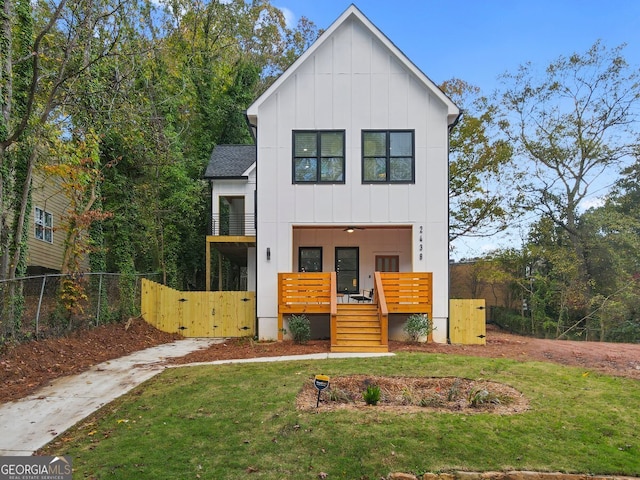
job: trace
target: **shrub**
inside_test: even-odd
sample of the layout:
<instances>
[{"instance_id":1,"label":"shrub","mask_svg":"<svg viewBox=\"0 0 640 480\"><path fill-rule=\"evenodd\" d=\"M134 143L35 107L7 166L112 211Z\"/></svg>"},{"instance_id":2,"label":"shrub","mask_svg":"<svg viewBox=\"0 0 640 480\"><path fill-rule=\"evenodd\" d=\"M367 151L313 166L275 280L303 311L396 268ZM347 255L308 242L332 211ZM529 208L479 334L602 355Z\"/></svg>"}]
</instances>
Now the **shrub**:
<instances>
[{"instance_id":1,"label":"shrub","mask_svg":"<svg viewBox=\"0 0 640 480\"><path fill-rule=\"evenodd\" d=\"M427 314L412 314L407 320L404 327L404 330L407 334L410 342L419 342L421 338L428 336L434 329L432 323Z\"/></svg>"},{"instance_id":2,"label":"shrub","mask_svg":"<svg viewBox=\"0 0 640 480\"><path fill-rule=\"evenodd\" d=\"M302 314L303 315L292 315L289 320L289 329L293 338L294 343L300 344L304 344L311 339L311 329L310 322L306 315Z\"/></svg>"},{"instance_id":3,"label":"shrub","mask_svg":"<svg viewBox=\"0 0 640 480\"><path fill-rule=\"evenodd\" d=\"M614 327L609 330L606 335L606 341L615 342L636 343L640 343L640 323L636 320L629 319L621 324Z\"/></svg>"},{"instance_id":4,"label":"shrub","mask_svg":"<svg viewBox=\"0 0 640 480\"><path fill-rule=\"evenodd\" d=\"M482 405L489 404L501 404L499 397L495 394L485 389L478 388L471 391L468 399L470 406L474 407L478 407Z\"/></svg>"},{"instance_id":5,"label":"shrub","mask_svg":"<svg viewBox=\"0 0 640 480\"><path fill-rule=\"evenodd\" d=\"M381 395L380 387L373 384L369 384L363 394L363 399L367 405L377 405L380 399Z\"/></svg>"}]
</instances>

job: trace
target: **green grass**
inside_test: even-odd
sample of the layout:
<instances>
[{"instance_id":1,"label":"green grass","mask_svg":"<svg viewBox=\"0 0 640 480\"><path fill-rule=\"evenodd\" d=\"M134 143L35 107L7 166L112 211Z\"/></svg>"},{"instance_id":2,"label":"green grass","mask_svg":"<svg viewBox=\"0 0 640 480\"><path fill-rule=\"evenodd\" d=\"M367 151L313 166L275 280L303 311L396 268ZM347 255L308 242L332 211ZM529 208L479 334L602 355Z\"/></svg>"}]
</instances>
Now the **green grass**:
<instances>
[{"instance_id":1,"label":"green grass","mask_svg":"<svg viewBox=\"0 0 640 480\"><path fill-rule=\"evenodd\" d=\"M76 478L107 479L317 479L320 472L326 472L329 479L377 479L393 471L415 473L460 470L480 471L517 469L640 476L640 382L544 363L522 363L506 360L410 353L402 353L390 358L285 362L192 367L167 370L78 425L41 453L72 455ZM302 385L320 372L332 376L352 374L423 376L455 376L504 382L521 391L530 401L530 411L516 415L433 413L392 414L370 406L366 411L300 412L295 409L295 398Z\"/></svg>"}]
</instances>

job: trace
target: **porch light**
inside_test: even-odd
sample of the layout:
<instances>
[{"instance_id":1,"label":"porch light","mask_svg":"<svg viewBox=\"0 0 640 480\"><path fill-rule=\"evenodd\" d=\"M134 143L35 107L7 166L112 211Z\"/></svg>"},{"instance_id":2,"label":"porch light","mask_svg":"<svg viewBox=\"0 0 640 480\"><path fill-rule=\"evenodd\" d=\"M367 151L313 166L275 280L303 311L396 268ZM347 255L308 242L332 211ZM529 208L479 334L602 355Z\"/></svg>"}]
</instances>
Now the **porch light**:
<instances>
[{"instance_id":1,"label":"porch light","mask_svg":"<svg viewBox=\"0 0 640 480\"><path fill-rule=\"evenodd\" d=\"M266 250L266 257L267 261L270 261L271 257L271 251L269 247L267 247Z\"/></svg>"},{"instance_id":2,"label":"porch light","mask_svg":"<svg viewBox=\"0 0 640 480\"><path fill-rule=\"evenodd\" d=\"M354 228L352 227L348 227L346 230L346 232L351 233L355 232L354 231Z\"/></svg>"}]
</instances>

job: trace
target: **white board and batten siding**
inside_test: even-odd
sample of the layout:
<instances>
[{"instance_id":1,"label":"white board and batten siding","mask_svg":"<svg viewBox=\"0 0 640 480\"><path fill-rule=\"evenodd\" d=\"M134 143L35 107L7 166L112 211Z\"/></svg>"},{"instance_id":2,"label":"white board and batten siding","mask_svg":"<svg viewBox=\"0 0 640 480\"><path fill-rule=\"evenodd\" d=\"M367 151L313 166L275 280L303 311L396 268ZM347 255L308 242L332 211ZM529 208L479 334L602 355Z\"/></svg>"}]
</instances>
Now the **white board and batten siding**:
<instances>
[{"instance_id":1,"label":"white board and batten siding","mask_svg":"<svg viewBox=\"0 0 640 480\"><path fill-rule=\"evenodd\" d=\"M295 261L293 226L347 224L410 227L412 236L411 252L402 252L403 260L409 263L405 271L434 272L434 320L442 339L434 333L435 341L444 341L448 311L448 163L448 125L457 108L440 93L356 8L350 7L290 69L248 109L248 116L258 125L257 146L258 221L257 254L259 291L257 308L260 336L273 334L277 316L277 272L292 271ZM361 184L361 132L366 129L395 130L415 130L415 184ZM293 130L345 130L345 184L313 185L292 184L292 134ZM267 261L265 251L271 249L271 259ZM424 246L421 259L418 248L420 243Z\"/></svg>"}]
</instances>

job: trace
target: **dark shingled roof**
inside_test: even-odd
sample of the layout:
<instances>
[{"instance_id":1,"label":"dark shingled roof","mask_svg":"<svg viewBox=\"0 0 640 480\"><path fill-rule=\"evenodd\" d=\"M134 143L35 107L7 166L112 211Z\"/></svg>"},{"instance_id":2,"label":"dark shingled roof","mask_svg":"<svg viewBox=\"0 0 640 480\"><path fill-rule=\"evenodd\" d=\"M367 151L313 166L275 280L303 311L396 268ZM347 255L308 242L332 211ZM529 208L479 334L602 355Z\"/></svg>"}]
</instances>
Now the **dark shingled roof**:
<instances>
[{"instance_id":1,"label":"dark shingled roof","mask_svg":"<svg viewBox=\"0 0 640 480\"><path fill-rule=\"evenodd\" d=\"M209 179L224 178L241 178L248 168L256 162L256 145L217 145L213 150L204 177Z\"/></svg>"}]
</instances>

